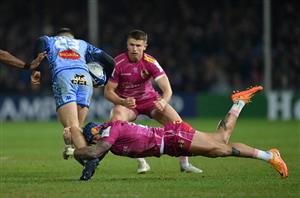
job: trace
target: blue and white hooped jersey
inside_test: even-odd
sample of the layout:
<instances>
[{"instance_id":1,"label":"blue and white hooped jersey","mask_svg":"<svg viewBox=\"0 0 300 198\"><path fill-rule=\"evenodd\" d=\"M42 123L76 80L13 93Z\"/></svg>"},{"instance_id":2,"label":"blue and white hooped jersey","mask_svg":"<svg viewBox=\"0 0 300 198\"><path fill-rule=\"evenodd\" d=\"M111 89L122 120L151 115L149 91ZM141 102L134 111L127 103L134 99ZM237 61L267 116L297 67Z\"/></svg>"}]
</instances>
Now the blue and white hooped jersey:
<instances>
[{"instance_id":1,"label":"blue and white hooped jersey","mask_svg":"<svg viewBox=\"0 0 300 198\"><path fill-rule=\"evenodd\" d=\"M60 71L72 69L82 69L88 72L88 68L86 63L93 61L93 56L96 54L100 54L104 51L96 47L83 40L71 38L66 36L56 36L52 37L46 36L39 38L44 41L45 45L45 51L47 51L49 65L52 75L52 79L54 80L56 76Z\"/></svg>"}]
</instances>

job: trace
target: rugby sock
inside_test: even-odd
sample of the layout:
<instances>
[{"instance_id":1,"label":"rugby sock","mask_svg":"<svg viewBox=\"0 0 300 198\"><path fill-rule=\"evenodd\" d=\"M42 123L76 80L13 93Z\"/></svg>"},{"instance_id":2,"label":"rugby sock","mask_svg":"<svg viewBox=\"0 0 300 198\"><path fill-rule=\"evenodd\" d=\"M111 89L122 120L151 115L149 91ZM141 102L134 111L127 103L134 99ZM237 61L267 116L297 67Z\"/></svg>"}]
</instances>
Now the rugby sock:
<instances>
[{"instance_id":1,"label":"rugby sock","mask_svg":"<svg viewBox=\"0 0 300 198\"><path fill-rule=\"evenodd\" d=\"M239 100L235 102L231 108L229 112L231 114L236 116L237 117L238 117L241 111L245 105L245 102L243 100Z\"/></svg>"},{"instance_id":2,"label":"rugby sock","mask_svg":"<svg viewBox=\"0 0 300 198\"><path fill-rule=\"evenodd\" d=\"M147 163L145 159L143 158L137 158L137 161L141 164L146 164Z\"/></svg>"},{"instance_id":3,"label":"rugby sock","mask_svg":"<svg viewBox=\"0 0 300 198\"><path fill-rule=\"evenodd\" d=\"M189 165L188 157L185 156L181 156L179 157L180 161L180 166L183 168L190 166Z\"/></svg>"},{"instance_id":4,"label":"rugby sock","mask_svg":"<svg viewBox=\"0 0 300 198\"><path fill-rule=\"evenodd\" d=\"M253 157L259 159L266 161L267 161L271 160L273 156L272 152L264 151L256 149L255 148Z\"/></svg>"}]
</instances>

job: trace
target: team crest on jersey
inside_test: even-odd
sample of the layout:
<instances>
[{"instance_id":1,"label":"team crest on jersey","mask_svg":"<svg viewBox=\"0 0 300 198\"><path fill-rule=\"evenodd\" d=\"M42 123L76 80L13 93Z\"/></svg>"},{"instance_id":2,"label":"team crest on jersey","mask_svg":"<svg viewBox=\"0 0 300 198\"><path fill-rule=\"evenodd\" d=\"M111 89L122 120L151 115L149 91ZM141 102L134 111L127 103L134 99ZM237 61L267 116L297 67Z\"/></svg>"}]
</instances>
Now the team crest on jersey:
<instances>
[{"instance_id":1,"label":"team crest on jersey","mask_svg":"<svg viewBox=\"0 0 300 198\"><path fill-rule=\"evenodd\" d=\"M72 80L70 81L74 84L83 85L87 85L87 80L85 79L85 75L81 74L75 74Z\"/></svg>"},{"instance_id":2,"label":"team crest on jersey","mask_svg":"<svg viewBox=\"0 0 300 198\"><path fill-rule=\"evenodd\" d=\"M137 73L138 72L138 68L136 67L134 67L133 70L134 73Z\"/></svg>"},{"instance_id":3,"label":"team crest on jersey","mask_svg":"<svg viewBox=\"0 0 300 198\"><path fill-rule=\"evenodd\" d=\"M59 57L60 57L64 59L70 59L75 60L80 58L80 54L72 50L64 50L60 52L59 51L59 55L58 53Z\"/></svg>"},{"instance_id":4,"label":"team crest on jersey","mask_svg":"<svg viewBox=\"0 0 300 198\"><path fill-rule=\"evenodd\" d=\"M141 77L144 79L148 78L149 76L150 78L150 75L148 71L144 69L141 71Z\"/></svg>"}]
</instances>

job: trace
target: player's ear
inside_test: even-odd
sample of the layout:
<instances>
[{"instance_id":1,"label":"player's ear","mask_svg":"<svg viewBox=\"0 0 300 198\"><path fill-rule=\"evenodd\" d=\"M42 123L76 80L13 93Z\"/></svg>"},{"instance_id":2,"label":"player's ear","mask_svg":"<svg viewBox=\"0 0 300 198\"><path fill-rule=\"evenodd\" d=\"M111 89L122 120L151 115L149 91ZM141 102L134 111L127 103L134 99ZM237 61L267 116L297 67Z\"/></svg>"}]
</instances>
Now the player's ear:
<instances>
[{"instance_id":1,"label":"player's ear","mask_svg":"<svg viewBox=\"0 0 300 198\"><path fill-rule=\"evenodd\" d=\"M144 43L144 50L146 50L148 45L146 40Z\"/></svg>"}]
</instances>

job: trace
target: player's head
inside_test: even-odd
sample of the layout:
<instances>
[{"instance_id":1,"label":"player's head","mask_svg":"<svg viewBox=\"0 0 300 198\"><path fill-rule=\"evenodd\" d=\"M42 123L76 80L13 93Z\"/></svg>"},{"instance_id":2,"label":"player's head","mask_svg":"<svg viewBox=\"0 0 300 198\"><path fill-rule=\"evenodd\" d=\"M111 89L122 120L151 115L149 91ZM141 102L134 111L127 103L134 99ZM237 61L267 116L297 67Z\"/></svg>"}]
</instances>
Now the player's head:
<instances>
[{"instance_id":1,"label":"player's head","mask_svg":"<svg viewBox=\"0 0 300 198\"><path fill-rule=\"evenodd\" d=\"M127 46L129 59L134 62L137 62L142 58L144 50L146 50L147 46L147 42L148 38L147 34L144 31L140 30L133 30L129 32L127 39Z\"/></svg>"},{"instance_id":2,"label":"player's head","mask_svg":"<svg viewBox=\"0 0 300 198\"><path fill-rule=\"evenodd\" d=\"M96 140L99 139L100 135L99 137L100 128L101 130L103 126L99 123L94 122L90 122L84 126L83 130L83 134L88 144L96 143Z\"/></svg>"},{"instance_id":3,"label":"player's head","mask_svg":"<svg viewBox=\"0 0 300 198\"><path fill-rule=\"evenodd\" d=\"M62 28L61 28L56 32L56 36L67 36L73 38L74 38L74 34L72 30L70 28L64 27Z\"/></svg>"}]
</instances>

